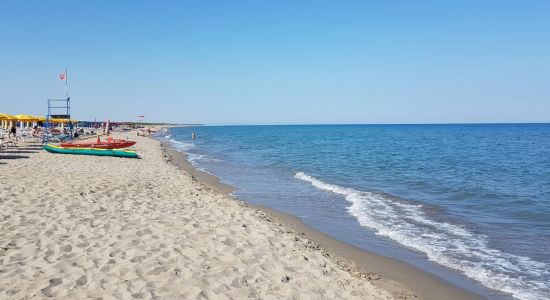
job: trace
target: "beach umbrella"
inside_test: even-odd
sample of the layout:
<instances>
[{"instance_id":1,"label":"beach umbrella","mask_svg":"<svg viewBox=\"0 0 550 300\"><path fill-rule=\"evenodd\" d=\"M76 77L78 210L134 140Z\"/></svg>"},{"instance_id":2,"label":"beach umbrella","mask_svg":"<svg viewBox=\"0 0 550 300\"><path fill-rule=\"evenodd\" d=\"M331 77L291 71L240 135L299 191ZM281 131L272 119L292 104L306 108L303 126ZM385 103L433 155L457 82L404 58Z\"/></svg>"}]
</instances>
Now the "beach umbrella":
<instances>
[{"instance_id":1,"label":"beach umbrella","mask_svg":"<svg viewBox=\"0 0 550 300\"><path fill-rule=\"evenodd\" d=\"M63 124L67 122L67 119L60 119L53 118L48 120L48 122L51 124L60 124L62 129L63 129Z\"/></svg>"},{"instance_id":2,"label":"beach umbrella","mask_svg":"<svg viewBox=\"0 0 550 300\"><path fill-rule=\"evenodd\" d=\"M34 121L33 122L33 126L38 125L38 122L45 122L46 118L42 116L33 116L35 115L31 116L36 120Z\"/></svg>"},{"instance_id":3,"label":"beach umbrella","mask_svg":"<svg viewBox=\"0 0 550 300\"><path fill-rule=\"evenodd\" d=\"M19 121L35 121L36 119L36 117L30 115L18 114L20 115L16 115L15 118Z\"/></svg>"},{"instance_id":4,"label":"beach umbrella","mask_svg":"<svg viewBox=\"0 0 550 300\"><path fill-rule=\"evenodd\" d=\"M2 113L0 113L0 120L17 120L16 116L11 115Z\"/></svg>"},{"instance_id":5,"label":"beach umbrella","mask_svg":"<svg viewBox=\"0 0 550 300\"><path fill-rule=\"evenodd\" d=\"M45 117L41 116L30 115L26 115L27 119L29 120L36 121L34 122L39 121L45 121Z\"/></svg>"},{"instance_id":6,"label":"beach umbrella","mask_svg":"<svg viewBox=\"0 0 550 300\"><path fill-rule=\"evenodd\" d=\"M51 123L75 123L79 121L75 119L57 119L53 118L48 121Z\"/></svg>"},{"instance_id":7,"label":"beach umbrella","mask_svg":"<svg viewBox=\"0 0 550 300\"><path fill-rule=\"evenodd\" d=\"M12 126L12 122L15 121L17 121L17 119L15 116L7 114L0 113L0 119L2 123L2 128L8 128Z\"/></svg>"},{"instance_id":8,"label":"beach umbrella","mask_svg":"<svg viewBox=\"0 0 550 300\"><path fill-rule=\"evenodd\" d=\"M19 121L21 123L21 127L30 127L30 123L38 121L34 116L22 114L20 114L15 116L18 122Z\"/></svg>"},{"instance_id":9,"label":"beach umbrella","mask_svg":"<svg viewBox=\"0 0 550 300\"><path fill-rule=\"evenodd\" d=\"M0 114L0 128L4 128L6 127L5 123L7 123L8 117L8 115L1 113Z\"/></svg>"},{"instance_id":10,"label":"beach umbrella","mask_svg":"<svg viewBox=\"0 0 550 300\"><path fill-rule=\"evenodd\" d=\"M6 125L8 119L9 121L8 115L1 113L0 114L0 128L6 128Z\"/></svg>"},{"instance_id":11,"label":"beach umbrella","mask_svg":"<svg viewBox=\"0 0 550 300\"><path fill-rule=\"evenodd\" d=\"M68 121L65 119L59 119L53 118L48 121L51 123L63 123Z\"/></svg>"}]
</instances>

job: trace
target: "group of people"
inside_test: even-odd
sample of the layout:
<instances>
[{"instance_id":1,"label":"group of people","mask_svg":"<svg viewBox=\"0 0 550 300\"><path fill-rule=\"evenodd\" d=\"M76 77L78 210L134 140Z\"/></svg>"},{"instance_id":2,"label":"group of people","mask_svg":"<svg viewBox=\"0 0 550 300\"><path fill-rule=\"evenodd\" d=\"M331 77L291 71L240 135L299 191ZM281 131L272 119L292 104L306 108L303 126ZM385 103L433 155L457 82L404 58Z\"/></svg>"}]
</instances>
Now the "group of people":
<instances>
[{"instance_id":1,"label":"group of people","mask_svg":"<svg viewBox=\"0 0 550 300\"><path fill-rule=\"evenodd\" d=\"M138 129L137 131L137 135L140 136L140 135L143 136L149 136L151 133L152 132L150 128L145 129L141 128L143 129ZM141 131L141 135L140 133Z\"/></svg>"},{"instance_id":2,"label":"group of people","mask_svg":"<svg viewBox=\"0 0 550 300\"><path fill-rule=\"evenodd\" d=\"M18 142L18 136L17 134L18 130L16 124L13 124L8 130L8 139L11 140L12 138L15 139L15 142ZM30 132L31 135L36 137L40 135L42 130L42 128L38 125L34 125ZM23 132L23 136L24 135L27 133Z\"/></svg>"}]
</instances>

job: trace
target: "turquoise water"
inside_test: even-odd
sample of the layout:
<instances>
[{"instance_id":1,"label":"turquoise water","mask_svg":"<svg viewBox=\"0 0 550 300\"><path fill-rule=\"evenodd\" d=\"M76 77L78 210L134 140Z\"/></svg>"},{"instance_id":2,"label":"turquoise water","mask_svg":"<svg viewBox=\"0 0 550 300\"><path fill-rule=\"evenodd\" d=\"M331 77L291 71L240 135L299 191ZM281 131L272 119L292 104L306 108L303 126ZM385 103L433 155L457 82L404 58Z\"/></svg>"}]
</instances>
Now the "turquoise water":
<instances>
[{"instance_id":1,"label":"turquoise water","mask_svg":"<svg viewBox=\"0 0 550 300\"><path fill-rule=\"evenodd\" d=\"M177 149L188 154L188 158L194 165L219 177L225 182L238 188L237 196L246 201L269 206L301 217L305 223L345 241L372 251L411 262L456 284L492 298L506 298L506 293L520 299L537 299L550 298L550 124L492 124L488 125L348 125L304 126L216 126L173 128L168 138ZM196 132L198 139L191 141L191 132ZM487 293L483 286L494 290Z\"/></svg>"}]
</instances>

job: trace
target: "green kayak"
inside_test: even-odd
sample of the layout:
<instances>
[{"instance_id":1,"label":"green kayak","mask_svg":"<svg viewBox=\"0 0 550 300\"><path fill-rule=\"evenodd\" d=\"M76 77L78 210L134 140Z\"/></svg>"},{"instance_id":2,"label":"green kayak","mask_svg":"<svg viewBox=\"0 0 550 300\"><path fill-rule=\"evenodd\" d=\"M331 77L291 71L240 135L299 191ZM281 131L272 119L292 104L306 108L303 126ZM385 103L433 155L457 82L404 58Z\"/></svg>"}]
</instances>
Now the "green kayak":
<instances>
[{"instance_id":1,"label":"green kayak","mask_svg":"<svg viewBox=\"0 0 550 300\"><path fill-rule=\"evenodd\" d=\"M110 156L117 157L138 158L137 152L133 151L115 149L108 149L86 148L68 148L57 146L50 144L44 146L45 150L51 153L71 154L82 155Z\"/></svg>"}]
</instances>

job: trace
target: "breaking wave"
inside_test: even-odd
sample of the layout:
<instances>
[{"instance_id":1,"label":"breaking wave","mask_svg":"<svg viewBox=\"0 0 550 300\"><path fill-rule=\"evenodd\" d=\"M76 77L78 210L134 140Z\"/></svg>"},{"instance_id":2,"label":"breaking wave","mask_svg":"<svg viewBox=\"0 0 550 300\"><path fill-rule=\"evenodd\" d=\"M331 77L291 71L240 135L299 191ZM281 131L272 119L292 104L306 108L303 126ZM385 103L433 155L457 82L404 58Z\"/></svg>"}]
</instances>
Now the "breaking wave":
<instances>
[{"instance_id":1,"label":"breaking wave","mask_svg":"<svg viewBox=\"0 0 550 300\"><path fill-rule=\"evenodd\" d=\"M480 282L487 287L512 294L515 298L529 300L550 298L550 284L542 279L550 275L549 266L544 263L533 260L527 257L510 254L490 247L487 240L484 236L472 232L462 226L430 219L423 210L421 205L401 201L378 193L361 191L324 182L302 172L297 172L295 178L304 181L321 190L339 195L345 198L351 205L346 209L361 225L372 230L377 234L391 239L401 244L426 254L428 259L442 265L462 272L467 276Z\"/></svg>"}]
</instances>

